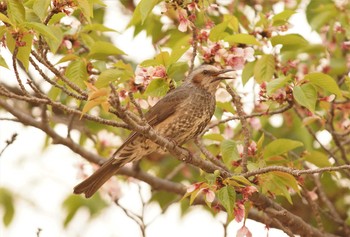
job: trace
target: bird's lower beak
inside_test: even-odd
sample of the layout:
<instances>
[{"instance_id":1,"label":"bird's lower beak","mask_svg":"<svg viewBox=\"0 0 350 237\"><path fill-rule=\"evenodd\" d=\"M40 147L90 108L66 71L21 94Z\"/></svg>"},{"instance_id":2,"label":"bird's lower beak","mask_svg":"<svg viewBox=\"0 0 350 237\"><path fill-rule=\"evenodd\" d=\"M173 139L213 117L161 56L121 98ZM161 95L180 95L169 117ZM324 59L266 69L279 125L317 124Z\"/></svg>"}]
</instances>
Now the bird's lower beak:
<instances>
[{"instance_id":1,"label":"bird's lower beak","mask_svg":"<svg viewBox=\"0 0 350 237\"><path fill-rule=\"evenodd\" d=\"M220 80L231 79L235 79L235 77L222 76L218 76L220 75L228 72L235 71L234 69L223 69L225 70L221 70L217 72L215 76L217 76L212 82Z\"/></svg>"}]
</instances>

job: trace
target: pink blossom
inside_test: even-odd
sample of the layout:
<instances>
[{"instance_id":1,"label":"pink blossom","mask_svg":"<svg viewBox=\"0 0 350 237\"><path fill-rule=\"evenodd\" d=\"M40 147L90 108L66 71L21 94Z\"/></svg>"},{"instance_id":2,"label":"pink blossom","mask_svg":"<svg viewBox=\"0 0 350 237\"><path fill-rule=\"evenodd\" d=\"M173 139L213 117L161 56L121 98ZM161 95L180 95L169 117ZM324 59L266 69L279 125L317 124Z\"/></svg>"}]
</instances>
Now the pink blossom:
<instances>
[{"instance_id":1,"label":"pink blossom","mask_svg":"<svg viewBox=\"0 0 350 237\"><path fill-rule=\"evenodd\" d=\"M244 219L245 215L245 209L244 205L241 201L237 201L234 210L235 219L238 223L242 221Z\"/></svg>"},{"instance_id":2,"label":"pink blossom","mask_svg":"<svg viewBox=\"0 0 350 237\"><path fill-rule=\"evenodd\" d=\"M113 177L107 181L104 185L102 190L106 192L110 196L112 200L117 200L119 199L121 195L120 184L116 177Z\"/></svg>"},{"instance_id":3,"label":"pink blossom","mask_svg":"<svg viewBox=\"0 0 350 237\"><path fill-rule=\"evenodd\" d=\"M197 3L193 1L192 3L191 1L191 3L187 5L188 10L192 12L192 11L197 10L199 13L200 9Z\"/></svg>"},{"instance_id":4,"label":"pink blossom","mask_svg":"<svg viewBox=\"0 0 350 237\"><path fill-rule=\"evenodd\" d=\"M252 234L249 230L244 224L237 232L236 237L252 237Z\"/></svg>"},{"instance_id":5,"label":"pink blossom","mask_svg":"<svg viewBox=\"0 0 350 237\"><path fill-rule=\"evenodd\" d=\"M203 183L201 182L193 184L188 187L187 188L187 193L190 193L200 188Z\"/></svg>"},{"instance_id":6,"label":"pink blossom","mask_svg":"<svg viewBox=\"0 0 350 237\"><path fill-rule=\"evenodd\" d=\"M257 131L261 129L262 127L260 119L256 117L254 117L250 119L249 122L252 128Z\"/></svg>"},{"instance_id":7,"label":"pink blossom","mask_svg":"<svg viewBox=\"0 0 350 237\"><path fill-rule=\"evenodd\" d=\"M321 98L320 97L320 101L332 102L335 98L335 96L333 93L332 95Z\"/></svg>"},{"instance_id":8,"label":"pink blossom","mask_svg":"<svg viewBox=\"0 0 350 237\"><path fill-rule=\"evenodd\" d=\"M244 49L239 47L234 47L236 48L232 48L231 51L233 55L233 56L238 57L244 57Z\"/></svg>"},{"instance_id":9,"label":"pink blossom","mask_svg":"<svg viewBox=\"0 0 350 237\"><path fill-rule=\"evenodd\" d=\"M255 60L254 54L255 52L253 48L251 47L248 47L244 48L244 55L245 61L246 59L249 63L250 62Z\"/></svg>"},{"instance_id":10,"label":"pink blossom","mask_svg":"<svg viewBox=\"0 0 350 237\"><path fill-rule=\"evenodd\" d=\"M244 187L241 191L242 195L243 195L243 199L246 200L254 193L259 191L257 189L255 186L248 186Z\"/></svg>"},{"instance_id":11,"label":"pink blossom","mask_svg":"<svg viewBox=\"0 0 350 237\"><path fill-rule=\"evenodd\" d=\"M342 49L346 50L350 50L350 41L344 41L342 44Z\"/></svg>"},{"instance_id":12,"label":"pink blossom","mask_svg":"<svg viewBox=\"0 0 350 237\"><path fill-rule=\"evenodd\" d=\"M164 66L157 66L154 71L152 76L155 77L161 78L165 78L166 76L166 70Z\"/></svg>"},{"instance_id":13,"label":"pink blossom","mask_svg":"<svg viewBox=\"0 0 350 237\"><path fill-rule=\"evenodd\" d=\"M224 102L222 103L228 102L232 99L231 95L223 88L218 88L218 89L215 94L216 98L217 101L220 102Z\"/></svg>"},{"instance_id":14,"label":"pink blossom","mask_svg":"<svg viewBox=\"0 0 350 237\"><path fill-rule=\"evenodd\" d=\"M121 140L119 136L117 136L113 133L106 130L102 130L97 133L97 137L99 141L104 147L117 146L121 145Z\"/></svg>"},{"instance_id":15,"label":"pink blossom","mask_svg":"<svg viewBox=\"0 0 350 237\"><path fill-rule=\"evenodd\" d=\"M226 58L228 54L227 50L225 48L221 48L215 52L214 60L217 62L221 62L222 57L223 58Z\"/></svg>"},{"instance_id":16,"label":"pink blossom","mask_svg":"<svg viewBox=\"0 0 350 237\"><path fill-rule=\"evenodd\" d=\"M207 202L212 203L215 199L215 193L211 190L209 188L205 188L201 190L205 195L205 198Z\"/></svg>"},{"instance_id":17,"label":"pink blossom","mask_svg":"<svg viewBox=\"0 0 350 237\"><path fill-rule=\"evenodd\" d=\"M135 71L135 74L134 83L138 85L142 85L147 86L152 79L156 77L157 78L162 78L166 77L166 71L165 67L161 65L162 66L158 66L154 67L153 66L145 67L138 66Z\"/></svg>"},{"instance_id":18,"label":"pink blossom","mask_svg":"<svg viewBox=\"0 0 350 237\"><path fill-rule=\"evenodd\" d=\"M187 12L184 10L182 9L178 11L178 15L180 24L179 23L178 30L182 32L186 32L188 27L189 29L190 27L190 23L192 23L188 20L187 16L188 18Z\"/></svg>"},{"instance_id":19,"label":"pink blossom","mask_svg":"<svg viewBox=\"0 0 350 237\"><path fill-rule=\"evenodd\" d=\"M346 119L342 121L341 126L343 129L349 129L350 127L350 119Z\"/></svg>"},{"instance_id":20,"label":"pink blossom","mask_svg":"<svg viewBox=\"0 0 350 237\"><path fill-rule=\"evenodd\" d=\"M255 154L257 150L257 145L255 141L252 141L248 147L248 155L252 155L251 156L255 155Z\"/></svg>"},{"instance_id":21,"label":"pink blossom","mask_svg":"<svg viewBox=\"0 0 350 237\"><path fill-rule=\"evenodd\" d=\"M234 70L239 70L243 69L244 65L244 58L242 57L237 57L233 55L229 55L226 60L227 65L231 66Z\"/></svg>"}]
</instances>

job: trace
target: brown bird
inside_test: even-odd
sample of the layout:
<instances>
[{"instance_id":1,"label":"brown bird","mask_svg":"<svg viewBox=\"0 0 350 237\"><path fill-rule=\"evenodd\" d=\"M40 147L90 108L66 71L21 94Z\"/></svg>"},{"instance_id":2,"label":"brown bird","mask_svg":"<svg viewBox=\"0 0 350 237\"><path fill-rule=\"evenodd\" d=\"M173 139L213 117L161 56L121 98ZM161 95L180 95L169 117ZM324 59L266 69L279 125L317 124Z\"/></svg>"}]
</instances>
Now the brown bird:
<instances>
[{"instance_id":1,"label":"brown bird","mask_svg":"<svg viewBox=\"0 0 350 237\"><path fill-rule=\"evenodd\" d=\"M177 88L171 91L163 98L158 102L145 114L145 118L158 134L174 141L176 144L181 145L200 134L210 121L215 109L216 102L215 99L215 92L221 80L233 78L219 75L234 70L230 69L223 70L211 65L201 65L191 73L185 82ZM122 167L129 162L136 161L156 151L161 149L161 147L137 132L133 132L109 160L108 160L93 174L74 188L74 193L79 194L84 193L86 198L90 197L109 179Z\"/></svg>"}]
</instances>

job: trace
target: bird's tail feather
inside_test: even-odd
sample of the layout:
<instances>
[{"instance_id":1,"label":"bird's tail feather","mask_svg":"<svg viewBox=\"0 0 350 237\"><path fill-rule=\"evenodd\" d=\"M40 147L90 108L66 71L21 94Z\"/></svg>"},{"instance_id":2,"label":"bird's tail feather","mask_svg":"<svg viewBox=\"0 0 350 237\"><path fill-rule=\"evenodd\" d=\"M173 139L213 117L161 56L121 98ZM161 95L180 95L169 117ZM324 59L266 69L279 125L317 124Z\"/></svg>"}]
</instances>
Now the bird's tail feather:
<instances>
[{"instance_id":1,"label":"bird's tail feather","mask_svg":"<svg viewBox=\"0 0 350 237\"><path fill-rule=\"evenodd\" d=\"M76 186L74 188L74 193L76 194L80 194L84 193L86 198L88 198L92 196L102 185L114 175L125 163L123 160L119 160L114 158L111 158L105 162L102 166L89 177Z\"/></svg>"}]
</instances>

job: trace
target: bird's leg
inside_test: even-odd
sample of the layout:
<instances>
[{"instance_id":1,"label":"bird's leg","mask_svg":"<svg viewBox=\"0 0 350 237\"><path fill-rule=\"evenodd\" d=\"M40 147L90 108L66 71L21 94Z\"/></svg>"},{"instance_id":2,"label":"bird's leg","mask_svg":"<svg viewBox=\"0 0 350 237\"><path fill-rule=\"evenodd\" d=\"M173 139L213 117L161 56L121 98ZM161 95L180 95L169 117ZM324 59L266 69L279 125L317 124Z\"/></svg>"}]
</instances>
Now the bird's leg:
<instances>
[{"instance_id":1,"label":"bird's leg","mask_svg":"<svg viewBox=\"0 0 350 237\"><path fill-rule=\"evenodd\" d=\"M137 161L132 162L132 169L137 172L138 172L142 169L140 169L140 164L141 160L137 160Z\"/></svg>"},{"instance_id":2,"label":"bird's leg","mask_svg":"<svg viewBox=\"0 0 350 237\"><path fill-rule=\"evenodd\" d=\"M181 160L187 163L190 163L192 159L194 156L194 155L188 148L182 147L181 146L182 151L182 155Z\"/></svg>"}]
</instances>

